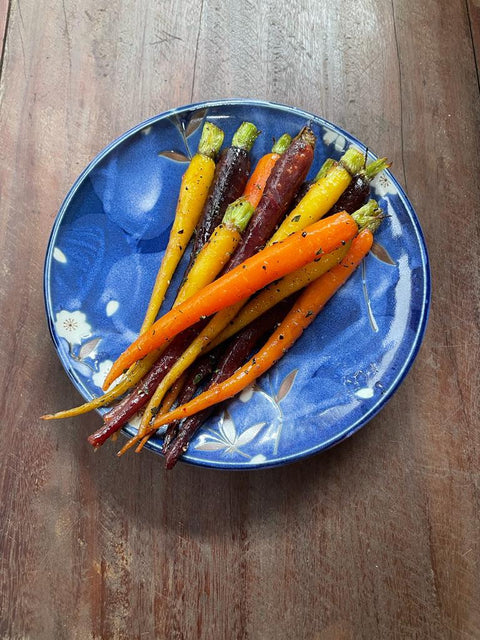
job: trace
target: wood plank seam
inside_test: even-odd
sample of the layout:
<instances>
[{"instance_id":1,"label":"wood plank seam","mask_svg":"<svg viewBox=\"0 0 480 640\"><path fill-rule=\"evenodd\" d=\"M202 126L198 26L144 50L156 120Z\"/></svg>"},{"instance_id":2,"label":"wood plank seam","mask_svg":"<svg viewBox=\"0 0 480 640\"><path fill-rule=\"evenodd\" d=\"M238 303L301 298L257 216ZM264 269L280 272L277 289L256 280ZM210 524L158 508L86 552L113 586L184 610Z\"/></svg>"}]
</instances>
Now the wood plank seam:
<instances>
[{"instance_id":1,"label":"wood plank seam","mask_svg":"<svg viewBox=\"0 0 480 640\"><path fill-rule=\"evenodd\" d=\"M391 0L392 11L393 29L394 38L396 54L397 58L398 70L399 94L400 100L400 139L402 164L403 182L406 190L408 193L408 187L405 168L404 145L404 129L403 122L404 118L403 109L402 73L399 46L397 32L396 20L395 5L394 0Z\"/></svg>"},{"instance_id":2,"label":"wood plank seam","mask_svg":"<svg viewBox=\"0 0 480 640\"><path fill-rule=\"evenodd\" d=\"M477 86L480 94L480 77L478 61L474 35L473 31L472 20L469 4L469 0L465 0L467 16L468 20L469 31L472 44L473 58L474 58L476 74L477 82Z\"/></svg>"},{"instance_id":3,"label":"wood plank seam","mask_svg":"<svg viewBox=\"0 0 480 640\"><path fill-rule=\"evenodd\" d=\"M6 51L6 44L9 25L11 9L12 4L12 0L8 0L8 4L6 13L5 22L4 26L1 52L0 57L0 86L1 82L3 73L4 62Z\"/></svg>"},{"instance_id":4,"label":"wood plank seam","mask_svg":"<svg viewBox=\"0 0 480 640\"><path fill-rule=\"evenodd\" d=\"M193 100L196 74L197 58L199 45L199 40L202 26L202 22L204 5L204 0L202 0L201 3L200 10L199 23L196 40L194 59L193 68L192 81L190 97L190 101L192 104Z\"/></svg>"}]
</instances>

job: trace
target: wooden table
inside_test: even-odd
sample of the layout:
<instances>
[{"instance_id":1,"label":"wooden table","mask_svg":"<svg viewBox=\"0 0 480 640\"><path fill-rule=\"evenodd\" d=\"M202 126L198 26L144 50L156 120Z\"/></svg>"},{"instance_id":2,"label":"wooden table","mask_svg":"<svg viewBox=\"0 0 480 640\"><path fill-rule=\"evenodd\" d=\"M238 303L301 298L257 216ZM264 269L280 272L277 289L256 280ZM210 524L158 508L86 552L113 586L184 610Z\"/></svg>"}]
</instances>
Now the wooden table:
<instances>
[{"instance_id":1,"label":"wooden table","mask_svg":"<svg viewBox=\"0 0 480 640\"><path fill-rule=\"evenodd\" d=\"M2 639L204 638L277 640L296 638L316 640L480 638L479 312L479 107L480 5L478 0L455 1L371 0L324 2L301 0L250 2L211 0L104 1L0 0L0 22L3 38L0 93L1 203L1 297L0 352L2 357L0 634ZM256 472L221 472L181 465L168 474L155 454L129 455L118 461L110 444L95 456L84 439L99 423L96 415L54 424L41 423L37 416L51 409L73 405L80 399L64 372L48 335L43 306L42 269L50 229L63 197L80 171L108 142L138 122L176 105L217 97L254 97L292 104L324 116L354 133L375 151L388 154L419 215L427 239L433 276L433 303L426 338L411 372L393 399L369 425L339 447L295 465Z\"/></svg>"}]
</instances>

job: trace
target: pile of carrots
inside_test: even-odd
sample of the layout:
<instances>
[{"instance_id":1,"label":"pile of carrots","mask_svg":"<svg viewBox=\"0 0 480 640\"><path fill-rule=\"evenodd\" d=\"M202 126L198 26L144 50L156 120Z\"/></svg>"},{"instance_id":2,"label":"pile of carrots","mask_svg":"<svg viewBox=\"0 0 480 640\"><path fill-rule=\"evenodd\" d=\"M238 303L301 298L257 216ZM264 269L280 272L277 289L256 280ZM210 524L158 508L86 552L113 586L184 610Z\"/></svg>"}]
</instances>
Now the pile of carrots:
<instances>
[{"instance_id":1,"label":"pile of carrots","mask_svg":"<svg viewBox=\"0 0 480 640\"><path fill-rule=\"evenodd\" d=\"M313 181L306 180L314 158L315 134L306 126L293 139L287 133L280 137L270 152L261 158L250 175L250 152L260 131L252 123L243 122L235 133L229 146L221 151L225 134L215 124L205 121L198 149L182 178L174 222L138 337L116 361L105 379L103 395L76 408L43 417L49 419L70 417L117 402L103 417L103 425L87 439L96 449L138 413L142 415L137 435L128 441L118 455L135 446L139 452L150 437L165 425L163 450L167 468L172 468L187 449L190 441L218 404L232 398L274 365L299 338L336 291L343 285L371 249L374 233L384 216L376 202L369 199L371 179L390 166L385 157L366 165L365 155L351 146L338 162L328 158ZM171 310L157 318L166 292L190 241L192 245L189 263Z\"/></svg>"}]
</instances>

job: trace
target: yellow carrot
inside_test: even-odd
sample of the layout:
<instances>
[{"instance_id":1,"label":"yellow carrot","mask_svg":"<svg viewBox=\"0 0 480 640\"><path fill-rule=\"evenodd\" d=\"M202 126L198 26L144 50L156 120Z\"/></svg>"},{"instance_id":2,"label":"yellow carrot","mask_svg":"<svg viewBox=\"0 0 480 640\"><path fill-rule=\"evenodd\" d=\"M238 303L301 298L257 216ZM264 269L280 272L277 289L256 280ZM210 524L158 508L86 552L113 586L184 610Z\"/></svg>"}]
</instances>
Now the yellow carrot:
<instances>
[{"instance_id":1,"label":"yellow carrot","mask_svg":"<svg viewBox=\"0 0 480 640\"><path fill-rule=\"evenodd\" d=\"M159 270L156 279L151 297L140 332L141 334L153 324L163 301L172 277L183 255L198 222L208 195L215 171L215 164L214 159L223 143L224 133L212 123L206 122L204 126L197 153L193 157L182 179L175 217L166 250Z\"/></svg>"},{"instance_id":2,"label":"yellow carrot","mask_svg":"<svg viewBox=\"0 0 480 640\"><path fill-rule=\"evenodd\" d=\"M313 184L302 199L280 226L267 244L273 244L321 219L334 205L349 185L355 172L361 168L364 162L364 156L360 151L352 147L346 151L339 163L334 165L318 180Z\"/></svg>"},{"instance_id":3,"label":"yellow carrot","mask_svg":"<svg viewBox=\"0 0 480 640\"><path fill-rule=\"evenodd\" d=\"M230 258L239 242L246 227L254 211L253 205L242 197L228 207L221 224L216 228L209 240L199 253L189 273L175 302L174 307L185 302L190 297L212 282ZM184 353L160 382L143 415L139 430L140 434L146 430L151 417L157 413L160 402L171 385L186 369L199 353L195 352L189 361Z\"/></svg>"}]
</instances>

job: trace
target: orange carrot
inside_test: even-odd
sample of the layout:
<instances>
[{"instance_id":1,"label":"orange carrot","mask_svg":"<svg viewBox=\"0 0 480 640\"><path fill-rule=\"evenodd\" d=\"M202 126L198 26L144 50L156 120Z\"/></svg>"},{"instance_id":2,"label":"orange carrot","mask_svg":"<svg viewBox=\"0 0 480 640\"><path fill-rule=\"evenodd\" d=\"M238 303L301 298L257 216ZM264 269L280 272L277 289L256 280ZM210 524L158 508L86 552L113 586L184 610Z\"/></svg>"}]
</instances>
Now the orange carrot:
<instances>
[{"instance_id":1,"label":"orange carrot","mask_svg":"<svg viewBox=\"0 0 480 640\"><path fill-rule=\"evenodd\" d=\"M257 164L246 185L243 196L247 200L256 208L262 197L266 183L274 166L280 157L290 145L292 141L290 134L283 134L274 145L271 152L261 157Z\"/></svg>"},{"instance_id":2,"label":"orange carrot","mask_svg":"<svg viewBox=\"0 0 480 640\"><path fill-rule=\"evenodd\" d=\"M296 341L315 318L327 302L354 271L371 248L373 241L373 233L368 229L363 229L354 240L343 261L308 286L298 299L291 310L277 328L261 350L224 382L214 385L191 401L166 414L159 416L150 427L150 432L173 421L183 419L232 397L239 393L274 365Z\"/></svg>"},{"instance_id":3,"label":"orange carrot","mask_svg":"<svg viewBox=\"0 0 480 640\"><path fill-rule=\"evenodd\" d=\"M211 315L220 310L248 297L271 282L307 264L323 253L329 253L355 236L358 230L357 222L348 214L343 212L310 225L303 231L292 234L284 240L264 249L202 289L196 294L161 317L122 354L113 365L104 384L105 389L129 366L155 349L167 343L179 333L202 319Z\"/></svg>"}]
</instances>

